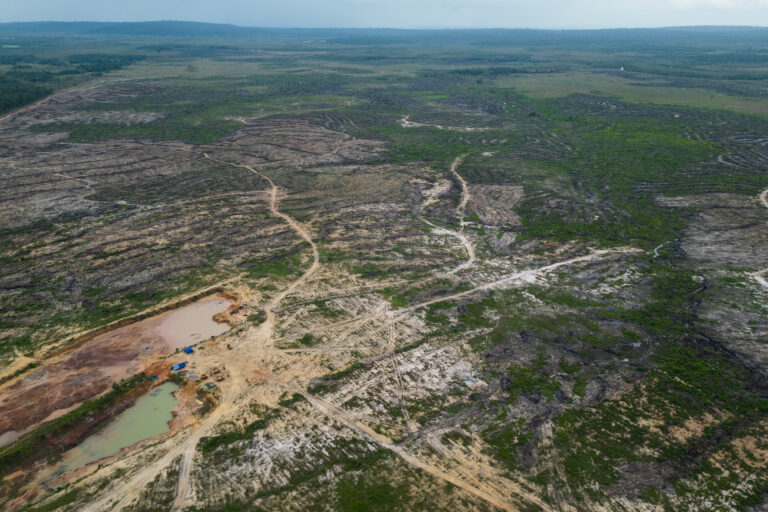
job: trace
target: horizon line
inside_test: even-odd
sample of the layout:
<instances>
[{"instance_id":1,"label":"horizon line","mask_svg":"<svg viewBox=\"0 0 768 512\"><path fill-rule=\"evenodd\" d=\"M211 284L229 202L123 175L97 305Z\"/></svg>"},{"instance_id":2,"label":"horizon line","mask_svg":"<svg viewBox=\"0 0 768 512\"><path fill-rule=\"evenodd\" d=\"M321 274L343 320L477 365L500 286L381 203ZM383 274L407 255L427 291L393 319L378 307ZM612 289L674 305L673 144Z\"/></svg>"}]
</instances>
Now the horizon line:
<instances>
[{"instance_id":1,"label":"horizon line","mask_svg":"<svg viewBox=\"0 0 768 512\"><path fill-rule=\"evenodd\" d=\"M712 24L678 25L638 26L605 26L583 27L528 27L522 26L514 27L492 26L434 26L414 27L392 26L279 26L241 25L234 23L227 23L174 19L152 19L154 20L130 21L102 20L46 20L24 21L0 21L0 25L23 24L42 24L46 23L73 24L93 23L98 24L131 24L154 23L179 23L198 24L247 29L292 30L392 30L415 31L466 30L520 30L543 31L589 31L612 30L652 30L706 28L755 29L768 29L768 25L722 25Z\"/></svg>"}]
</instances>

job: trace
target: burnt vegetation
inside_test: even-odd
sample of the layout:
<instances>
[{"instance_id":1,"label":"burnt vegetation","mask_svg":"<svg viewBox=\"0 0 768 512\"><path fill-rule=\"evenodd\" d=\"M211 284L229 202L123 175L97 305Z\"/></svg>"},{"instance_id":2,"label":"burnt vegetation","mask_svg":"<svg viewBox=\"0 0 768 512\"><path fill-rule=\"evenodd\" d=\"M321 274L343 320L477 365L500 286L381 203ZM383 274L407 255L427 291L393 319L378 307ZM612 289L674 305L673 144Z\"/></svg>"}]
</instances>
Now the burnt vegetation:
<instances>
[{"instance_id":1,"label":"burnt vegetation","mask_svg":"<svg viewBox=\"0 0 768 512\"><path fill-rule=\"evenodd\" d=\"M269 324L263 301L299 278L314 260L310 245L270 209L272 180L280 210L307 227L317 248L320 273L277 306L274 351L312 369L294 376L304 394L289 394L267 407L258 405L200 439L193 473L200 510L289 509L387 510L490 509L494 497L522 510L662 507L671 510L743 510L764 502L768 483L768 387L765 382L768 290L753 276L768 267L768 212L755 197L768 186L768 122L765 30L720 28L608 31L276 31L184 24L86 24L77 29L103 41L99 50L72 34L51 38L29 33L41 26L0 25L18 47L0 51L0 114L51 97L0 122L0 357L9 364L20 355L34 360L2 377L1 385L42 363L41 355L75 335L221 282L235 281L254 298L246 318L250 330ZM105 408L125 392L121 387L0 449L0 471L5 473L50 449L49 440L94 408ZM170 509L177 469L169 465L145 491L132 509ZM52 509L78 506L99 492L40 495ZM467 182L469 201L462 207L462 185L449 170L457 162L457 175ZM1 499L9 500L21 492L16 484L3 485ZM456 268L468 259L467 243L478 257L468 268ZM285 368L269 359L270 372Z\"/></svg>"}]
</instances>

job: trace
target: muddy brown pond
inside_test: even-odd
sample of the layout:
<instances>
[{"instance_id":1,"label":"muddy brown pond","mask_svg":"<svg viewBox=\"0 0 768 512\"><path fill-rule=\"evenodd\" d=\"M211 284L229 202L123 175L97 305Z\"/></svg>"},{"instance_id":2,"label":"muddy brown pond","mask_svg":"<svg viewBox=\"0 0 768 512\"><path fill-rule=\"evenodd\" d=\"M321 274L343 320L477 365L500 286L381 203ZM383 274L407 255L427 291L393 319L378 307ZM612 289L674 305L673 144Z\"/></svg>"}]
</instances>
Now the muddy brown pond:
<instances>
[{"instance_id":1,"label":"muddy brown pond","mask_svg":"<svg viewBox=\"0 0 768 512\"><path fill-rule=\"evenodd\" d=\"M168 313L164 315L157 328L160 335L171 349L180 349L199 342L214 336L221 335L229 329L229 325L225 323L217 323L212 318L217 314L223 312L232 304L228 299L213 297L189 305Z\"/></svg>"},{"instance_id":2,"label":"muddy brown pond","mask_svg":"<svg viewBox=\"0 0 768 512\"><path fill-rule=\"evenodd\" d=\"M214 315L224 312L234 303L220 295L213 295L190 304L101 334L72 351L67 357L35 370L0 391L0 440L5 444L44 421L51 420L108 391L113 383L132 376L157 363L161 358L187 346L224 333L231 327L227 324L214 321ZM35 408L26 407L34 402Z\"/></svg>"}]
</instances>

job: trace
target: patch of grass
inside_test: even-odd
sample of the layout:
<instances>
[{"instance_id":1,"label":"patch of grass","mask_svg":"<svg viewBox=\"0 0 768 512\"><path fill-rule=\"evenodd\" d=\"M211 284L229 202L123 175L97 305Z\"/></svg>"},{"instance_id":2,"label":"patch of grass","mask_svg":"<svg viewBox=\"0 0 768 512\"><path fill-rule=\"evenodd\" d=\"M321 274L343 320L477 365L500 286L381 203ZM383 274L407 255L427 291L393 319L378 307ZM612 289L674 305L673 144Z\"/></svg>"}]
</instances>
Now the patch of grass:
<instances>
[{"instance_id":1,"label":"patch of grass","mask_svg":"<svg viewBox=\"0 0 768 512\"><path fill-rule=\"evenodd\" d=\"M586 393L586 388L588 383L588 379L584 376L580 376L576 378L573 387L573 394L579 398L583 398Z\"/></svg>"},{"instance_id":2,"label":"patch of grass","mask_svg":"<svg viewBox=\"0 0 768 512\"><path fill-rule=\"evenodd\" d=\"M425 320L433 324L442 325L446 325L450 323L450 318L443 314L437 312L439 311L443 311L451 308L455 306L447 303L439 303L430 304L425 310Z\"/></svg>"},{"instance_id":3,"label":"patch of grass","mask_svg":"<svg viewBox=\"0 0 768 512\"><path fill-rule=\"evenodd\" d=\"M330 390L337 385L338 382L350 376L359 370L367 368L367 365L358 361L343 369L326 375L322 377L321 382L308 386L307 392L312 393L322 393Z\"/></svg>"},{"instance_id":4,"label":"patch of grass","mask_svg":"<svg viewBox=\"0 0 768 512\"><path fill-rule=\"evenodd\" d=\"M316 307L318 311L323 317L330 318L337 318L344 315L344 311L337 310L328 305L327 301L321 300L319 299L311 302Z\"/></svg>"},{"instance_id":5,"label":"patch of grass","mask_svg":"<svg viewBox=\"0 0 768 512\"><path fill-rule=\"evenodd\" d=\"M282 254L266 260L247 260L240 263L240 265L246 272L248 277L252 279L257 279L267 277L284 277L296 273L299 269L301 265L301 257L297 254Z\"/></svg>"},{"instance_id":6,"label":"patch of grass","mask_svg":"<svg viewBox=\"0 0 768 512\"><path fill-rule=\"evenodd\" d=\"M556 392L560 389L559 383L553 379L545 375L538 369L519 366L513 364L508 371L508 375L511 382L510 391L510 400L515 401L521 394L538 393L547 398L552 398Z\"/></svg>"},{"instance_id":7,"label":"patch of grass","mask_svg":"<svg viewBox=\"0 0 768 512\"><path fill-rule=\"evenodd\" d=\"M31 362L24 366L25 367L20 368L13 373L0 378L0 385L13 379L18 376L23 374L30 370L31 370L39 366L39 362Z\"/></svg>"},{"instance_id":8,"label":"patch of grass","mask_svg":"<svg viewBox=\"0 0 768 512\"><path fill-rule=\"evenodd\" d=\"M665 86L663 82L655 83L653 87L643 86L630 77L625 78L612 74L576 72L546 74L526 75L498 78L498 82L515 88L539 98L550 98L563 97L573 94L602 94L609 100L618 97L629 102L728 110L751 115L757 114L768 116L768 108L756 98L733 95L705 89L696 89Z\"/></svg>"},{"instance_id":9,"label":"patch of grass","mask_svg":"<svg viewBox=\"0 0 768 512\"><path fill-rule=\"evenodd\" d=\"M205 454L211 453L221 446L229 445L239 441L251 439L257 431L266 429L271 421L280 415L280 411L276 409L268 409L262 418L260 418L248 424L241 430L237 430L214 436L201 437L196 449Z\"/></svg>"},{"instance_id":10,"label":"patch of grass","mask_svg":"<svg viewBox=\"0 0 768 512\"><path fill-rule=\"evenodd\" d=\"M180 141L192 144L209 144L215 142L237 130L241 125L237 122L222 120L210 120L204 123L194 119L176 119L174 120L163 120L127 125L112 123L56 123L45 125L39 125L32 127L32 131L41 132L67 132L71 142L89 143L112 139L131 139L161 141Z\"/></svg>"},{"instance_id":11,"label":"patch of grass","mask_svg":"<svg viewBox=\"0 0 768 512\"><path fill-rule=\"evenodd\" d=\"M346 512L360 512L379 511L383 512L401 510L404 503L407 503L410 498L407 485L402 484L397 486L383 480L373 481L364 477L348 478L340 480L336 487L338 510Z\"/></svg>"},{"instance_id":12,"label":"patch of grass","mask_svg":"<svg viewBox=\"0 0 768 512\"><path fill-rule=\"evenodd\" d=\"M266 321L267 317L267 312L262 309L260 309L255 312L248 315L248 321L255 325L259 325Z\"/></svg>"},{"instance_id":13,"label":"patch of grass","mask_svg":"<svg viewBox=\"0 0 768 512\"><path fill-rule=\"evenodd\" d=\"M53 511L74 503L82 494L82 489L77 488L64 494L46 504L28 509L28 512L46 512Z\"/></svg>"},{"instance_id":14,"label":"patch of grass","mask_svg":"<svg viewBox=\"0 0 768 512\"><path fill-rule=\"evenodd\" d=\"M295 393L288 398L281 399L278 403L281 407L290 408L294 408L295 405L301 403L306 403L304 396L299 393Z\"/></svg>"},{"instance_id":15,"label":"patch of grass","mask_svg":"<svg viewBox=\"0 0 768 512\"><path fill-rule=\"evenodd\" d=\"M309 347L314 345L320 342L320 340L317 340L311 333L307 333L299 338L298 339L297 341L300 345Z\"/></svg>"},{"instance_id":16,"label":"patch of grass","mask_svg":"<svg viewBox=\"0 0 768 512\"><path fill-rule=\"evenodd\" d=\"M517 449L532 439L532 433L526 430L523 418L500 426L496 425L489 427L483 432L482 436L484 440L492 449L492 454L495 459L503 463L508 470L514 471L519 469L517 465L518 457Z\"/></svg>"}]
</instances>

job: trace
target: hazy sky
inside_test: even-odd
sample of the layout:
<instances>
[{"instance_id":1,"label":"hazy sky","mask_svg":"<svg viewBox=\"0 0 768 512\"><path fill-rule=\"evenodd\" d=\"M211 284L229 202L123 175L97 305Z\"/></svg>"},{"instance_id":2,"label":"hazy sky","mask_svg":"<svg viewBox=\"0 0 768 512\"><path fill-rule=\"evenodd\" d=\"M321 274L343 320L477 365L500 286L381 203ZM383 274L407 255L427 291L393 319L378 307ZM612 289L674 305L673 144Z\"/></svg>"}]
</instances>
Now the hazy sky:
<instances>
[{"instance_id":1,"label":"hazy sky","mask_svg":"<svg viewBox=\"0 0 768 512\"><path fill-rule=\"evenodd\" d=\"M768 26L768 0L0 0L0 21L76 21L134 21L167 19L229 23L250 26L300 27L402 27L406 28L461 27L597 28L602 27L636 27L686 25L754 25Z\"/></svg>"}]
</instances>

